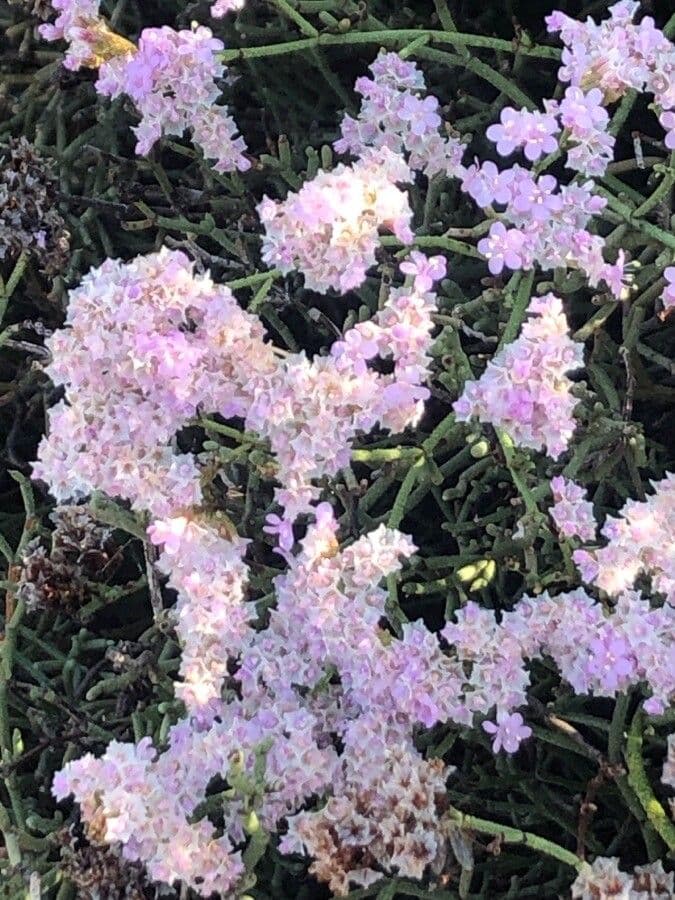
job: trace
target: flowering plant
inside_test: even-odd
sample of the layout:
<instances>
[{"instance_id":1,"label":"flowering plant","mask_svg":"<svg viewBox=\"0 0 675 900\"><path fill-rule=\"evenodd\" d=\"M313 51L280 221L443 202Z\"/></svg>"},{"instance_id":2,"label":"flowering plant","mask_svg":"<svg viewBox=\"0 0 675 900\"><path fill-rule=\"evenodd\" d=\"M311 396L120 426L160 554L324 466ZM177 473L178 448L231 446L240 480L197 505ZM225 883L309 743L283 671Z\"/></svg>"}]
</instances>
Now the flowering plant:
<instances>
[{"instance_id":1,"label":"flowering plant","mask_svg":"<svg viewBox=\"0 0 675 900\"><path fill-rule=\"evenodd\" d=\"M673 703L675 699L675 462L663 436L671 414L675 239L670 224L675 108L675 19L658 24L630 0L619 0L599 22L552 12L536 42L522 29L515 41L457 25L446 0L415 22L342 1L211 2L203 25L167 10L164 25L94 0L53 0L38 33L50 44L62 41L66 70L29 137L55 158L56 174L40 175L60 213L37 208L0 255L10 265L0 299L1 318L53 272L37 269L48 222L68 229L73 258L49 289L66 313L32 325L44 342L17 340L27 323L17 316L0 334L13 352L39 355L25 382L43 398L47 421L25 470L12 472L26 511L23 532L0 541L7 564L0 686L3 870L13 890L30 866L31 891L100 891L105 878L126 889L194 897L308 896L524 896L673 896ZM63 110L70 77L87 97L91 125L70 124ZM331 94L299 102L297 59L318 72ZM52 532L40 525L34 490L57 503ZM543 93L519 75L527 60L542 67ZM35 103L28 90L16 101L29 131ZM448 89L445 67L464 73L469 88ZM631 114L646 132L625 147ZM36 193L32 162L20 196ZM359 47L360 76L343 62Z\"/></svg>"}]
</instances>

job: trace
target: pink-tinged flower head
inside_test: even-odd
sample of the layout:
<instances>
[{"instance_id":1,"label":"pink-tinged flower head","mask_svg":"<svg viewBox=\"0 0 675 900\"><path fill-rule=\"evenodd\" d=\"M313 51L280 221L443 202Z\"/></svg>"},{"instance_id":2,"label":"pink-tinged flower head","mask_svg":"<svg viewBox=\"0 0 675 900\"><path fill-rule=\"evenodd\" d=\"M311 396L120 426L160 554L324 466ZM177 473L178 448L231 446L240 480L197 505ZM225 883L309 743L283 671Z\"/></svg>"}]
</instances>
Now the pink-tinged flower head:
<instances>
[{"instance_id":1,"label":"pink-tinged flower head","mask_svg":"<svg viewBox=\"0 0 675 900\"><path fill-rule=\"evenodd\" d=\"M521 713L510 713L500 710L497 715L497 722L487 721L483 722L482 726L485 731L493 736L492 748L494 753L498 753L502 748L508 753L515 753L519 748L521 742L531 736L533 730L524 723Z\"/></svg>"},{"instance_id":2,"label":"pink-tinged flower head","mask_svg":"<svg viewBox=\"0 0 675 900\"><path fill-rule=\"evenodd\" d=\"M592 639L589 646L590 654L587 664L587 673L598 681L600 691L611 695L626 688L634 678L637 666L629 641L610 625L605 625L598 636Z\"/></svg>"},{"instance_id":3,"label":"pink-tinged flower head","mask_svg":"<svg viewBox=\"0 0 675 900\"><path fill-rule=\"evenodd\" d=\"M560 299L551 294L532 300L529 309L532 316L523 326L520 336L497 353L479 380L465 383L463 394L453 406L459 421L466 421L473 417L506 431L516 444L534 449L543 449L553 458L558 458L567 447L575 429L573 412L577 402L571 393L572 383L566 374L583 364L583 347L569 338L567 322Z\"/></svg>"},{"instance_id":4,"label":"pink-tinged flower head","mask_svg":"<svg viewBox=\"0 0 675 900\"><path fill-rule=\"evenodd\" d=\"M593 505L586 498L586 491L574 482L561 476L557 476L551 479L551 489L553 494L554 504L549 511L559 532L566 537L578 537L585 541L593 541L596 535L597 525L593 512Z\"/></svg>"},{"instance_id":5,"label":"pink-tinged flower head","mask_svg":"<svg viewBox=\"0 0 675 900\"><path fill-rule=\"evenodd\" d=\"M124 61L114 61L101 67L97 90L104 95L116 97L126 94L132 99L141 116L141 122L135 129L138 154L146 154L162 135L181 135L187 130L191 130L194 141L201 146L206 157L215 160L216 171L246 171L251 165L244 155L245 145L226 107L217 104L221 92L218 82L226 71L217 54L224 48L222 42L214 37L209 29L201 26L188 30L177 31L165 26L160 28L146 28L141 33L137 52Z\"/></svg>"},{"instance_id":6,"label":"pink-tinged flower head","mask_svg":"<svg viewBox=\"0 0 675 900\"><path fill-rule=\"evenodd\" d=\"M236 12L241 11L244 7L246 0L216 0L211 7L211 15L215 18L221 18L231 12Z\"/></svg>"},{"instance_id":7,"label":"pink-tinged flower head","mask_svg":"<svg viewBox=\"0 0 675 900\"><path fill-rule=\"evenodd\" d=\"M513 181L514 169L501 172L493 162L487 161L480 165L474 164L466 168L462 177L462 189L469 194L479 207L484 208L495 202L499 204L507 204L512 196L511 188Z\"/></svg>"},{"instance_id":8,"label":"pink-tinged flower head","mask_svg":"<svg viewBox=\"0 0 675 900\"><path fill-rule=\"evenodd\" d=\"M672 44L649 16L645 16L637 24L633 20L640 3L624 0L609 7L609 17L598 23L589 18L584 22L578 22L558 11L547 18L548 30L559 33L564 44L559 78L585 90L596 88L601 91L606 103L613 103L631 89L641 92L646 90L654 92L657 104L669 109L675 96L672 92L672 80L669 76L675 57Z\"/></svg>"},{"instance_id":9,"label":"pink-tinged flower head","mask_svg":"<svg viewBox=\"0 0 675 900\"><path fill-rule=\"evenodd\" d=\"M516 228L507 229L503 222L495 222L491 227L488 237L481 239L477 245L479 252L483 254L488 261L488 268L493 275L499 275L505 267L515 270L523 268L531 268L532 258L527 234Z\"/></svg>"},{"instance_id":10,"label":"pink-tinged flower head","mask_svg":"<svg viewBox=\"0 0 675 900\"><path fill-rule=\"evenodd\" d=\"M265 262L286 272L297 269L304 273L307 288L321 292L333 289L343 292L359 286L365 279L367 270L375 264L375 253L379 245L378 228L389 228L403 243L409 243L413 237L410 226L412 215L407 196L397 185L411 180L410 171L402 158L383 148L378 152L370 150L352 166L339 165L330 172L320 171L315 178L305 183L297 194L290 193L286 200L275 204L266 198L259 208L265 226L262 253Z\"/></svg>"},{"instance_id":11,"label":"pink-tinged flower head","mask_svg":"<svg viewBox=\"0 0 675 900\"><path fill-rule=\"evenodd\" d=\"M401 59L397 53L381 53L370 67L372 77L357 78L355 89L363 98L358 117L344 116L341 128L341 137L333 144L337 153L349 152L354 156L363 158L369 149L386 149L405 158L412 172L422 172L429 178L441 172L449 176L461 174L463 146L457 138L439 133L441 122L438 99L432 95L420 96L426 89L424 75L414 62Z\"/></svg>"}]
</instances>

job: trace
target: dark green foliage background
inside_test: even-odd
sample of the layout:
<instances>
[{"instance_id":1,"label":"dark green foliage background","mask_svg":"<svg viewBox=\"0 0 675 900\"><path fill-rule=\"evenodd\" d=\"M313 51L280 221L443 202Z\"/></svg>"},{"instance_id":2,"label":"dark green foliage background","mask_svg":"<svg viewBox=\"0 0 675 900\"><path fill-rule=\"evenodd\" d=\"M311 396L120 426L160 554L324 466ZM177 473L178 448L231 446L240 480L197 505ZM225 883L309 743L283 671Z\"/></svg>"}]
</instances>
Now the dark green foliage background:
<instances>
[{"instance_id":1,"label":"dark green foliage background","mask_svg":"<svg viewBox=\"0 0 675 900\"><path fill-rule=\"evenodd\" d=\"M356 109L352 85L377 52L377 44L332 48L232 65L238 80L224 92L256 163L245 177L215 175L185 141L165 141L147 158L134 157L133 111L124 101L107 102L95 94L93 73L63 71L58 50L35 39L27 4L0 2L0 142L25 134L53 163L59 180L60 208L72 237L72 255L66 270L51 281L31 262L0 327L38 321L51 330L62 322L69 288L107 256L127 259L167 244L184 248L220 280L236 280L261 268L256 204L264 193L281 197L328 160L343 109ZM0 860L0 892L7 898L23 898L31 871L41 874L44 896L73 897L76 889L63 880L57 837L77 812L51 799L50 779L65 759L103 750L108 741L161 736L179 714L170 689L180 652L170 629L152 619L141 543L118 528L119 563L106 583L92 584L90 600L76 616L58 609L27 616L19 627L12 680L6 685L11 747L3 752L0 800L21 817L22 866L16 871ZM418 737L421 745L458 767L449 784L449 800L464 812L534 832L587 855L621 856L624 867L666 857L664 847L625 778L620 740L638 705L638 695L619 703L573 696L550 666L537 665L530 720L536 735L516 757L494 757L482 732L440 726ZM675 467L673 321L662 323L654 313L657 247L628 227L621 243L639 261L637 301L619 306L570 277L555 285L564 292L570 323L587 341L588 366L577 389L584 401L569 473L589 488L600 516L617 510L628 497L644 498L649 482ZM410 618L423 617L432 628L468 597L455 574L460 566L485 558L497 561L497 577L474 597L491 609L509 608L526 592L576 587L553 533L533 523L528 551L511 536L524 510L493 434L485 458L472 456L465 427L457 426L434 450L435 471L413 490L400 526L421 548L398 585L402 608ZM478 374L493 351L513 302L502 279L487 278L484 262L452 254L442 289L431 402L418 431L399 437L364 437L362 446L418 446L446 414L467 376ZM29 474L48 408L58 397L35 362L40 356L15 342L0 348L0 530L13 549L19 544L26 517L19 485L10 472ZM264 610L278 563L259 530L271 502L271 484L262 473L266 457L210 433L204 460L222 460L231 486L214 480L209 499L251 539L252 591ZM343 326L377 309L379 277L345 299L308 293L298 277L287 277L255 304L274 340L289 350L322 351ZM430 89L443 103L444 119L473 138L472 149L483 158L495 156L483 133L510 99L467 66L455 50L420 54ZM525 849L478 838L470 898L564 897L572 877L567 867ZM544 32L543 17L555 7L574 15L603 14L608 3L449 2L458 31L511 39L525 30L533 41L555 44ZM387 520L407 469L400 461L377 468L359 463L333 487L342 508L344 536L355 536ZM132 38L146 25L209 23L207 2L124 0L102 5L116 29ZM412 190L418 233L439 235L449 227L472 227L480 218L452 182ZM294 27L262 0L251 0L240 17L211 24L229 47L276 43L298 37ZM433 2L344 1L340 6L352 29L366 28L372 16L388 28L438 27ZM254 898L320 898L326 895L299 860L283 859L271 848L262 862ZM553 95L556 63L511 53L473 53L535 101ZM617 158L633 158L633 133L641 133L645 155L663 155L658 126L643 97L620 132ZM379 884L383 897L457 897L458 867L450 860L442 885ZM669 717L648 723L642 749L649 779L657 795ZM515 462L545 510L549 477L560 470L541 456L521 456ZM648 196L658 184L650 168L620 173L628 197ZM36 512L27 527L47 536L50 499L36 487ZM648 220L672 231L671 196L650 212ZM180 438L186 448L201 452L205 433L187 429ZM20 342L41 342L28 324L17 333ZM652 4L659 25L665 24L670 9ZM382 250L382 263L393 272L394 253ZM587 324L601 308L607 317L598 327ZM565 734L551 717L560 718L576 729ZM119 649L126 659L117 666L109 649ZM244 290L241 302L252 303L254 291ZM113 885L110 897L125 895Z\"/></svg>"}]
</instances>

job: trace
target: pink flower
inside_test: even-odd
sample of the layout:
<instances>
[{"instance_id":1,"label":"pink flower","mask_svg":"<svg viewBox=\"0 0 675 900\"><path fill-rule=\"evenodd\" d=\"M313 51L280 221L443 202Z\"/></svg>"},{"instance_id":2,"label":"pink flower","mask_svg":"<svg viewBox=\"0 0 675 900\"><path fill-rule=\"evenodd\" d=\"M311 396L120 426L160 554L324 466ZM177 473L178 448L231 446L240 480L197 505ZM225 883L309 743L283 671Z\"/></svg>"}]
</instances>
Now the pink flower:
<instances>
[{"instance_id":1,"label":"pink flower","mask_svg":"<svg viewBox=\"0 0 675 900\"><path fill-rule=\"evenodd\" d=\"M293 521L287 518L282 518L275 514L268 514L266 518L266 524L262 530L266 533L277 537L280 550L290 551L294 544L295 540L293 532Z\"/></svg>"},{"instance_id":2,"label":"pink flower","mask_svg":"<svg viewBox=\"0 0 675 900\"><path fill-rule=\"evenodd\" d=\"M495 222L490 229L489 235L477 243L478 250L488 259L488 268L493 275L499 275L505 266L511 269L529 268L531 261L527 246L528 242L527 235L516 228L509 229L501 222Z\"/></svg>"},{"instance_id":3,"label":"pink flower","mask_svg":"<svg viewBox=\"0 0 675 900\"><path fill-rule=\"evenodd\" d=\"M551 479L551 489L553 494L554 504L550 509L550 513L560 533L567 537L577 536L585 541L593 541L596 535L597 525L594 516L592 503L586 500L586 491L574 482L561 476L557 476Z\"/></svg>"},{"instance_id":4,"label":"pink flower","mask_svg":"<svg viewBox=\"0 0 675 900\"><path fill-rule=\"evenodd\" d=\"M519 748L520 743L532 735L532 729L524 723L521 713L510 713L500 710L497 714L497 723L490 721L483 721L482 726L487 733L493 735L492 749L494 753L498 753L502 748L508 753L515 753Z\"/></svg>"},{"instance_id":5,"label":"pink flower","mask_svg":"<svg viewBox=\"0 0 675 900\"><path fill-rule=\"evenodd\" d=\"M660 120L661 124L667 132L665 139L665 146L671 150L675 150L675 111L667 110L661 113Z\"/></svg>"},{"instance_id":6,"label":"pink flower","mask_svg":"<svg viewBox=\"0 0 675 900\"><path fill-rule=\"evenodd\" d=\"M415 63L400 58L397 53L382 52L370 66L372 77L357 78L355 89L363 98L358 117L344 116L341 128L341 136L333 145L338 153L348 152L363 159L369 149L385 149L404 158L412 172L422 172L429 178L442 172L449 176L460 174L463 168L461 163L464 147L458 138L440 134L438 130L441 123L438 100L433 95L419 96L426 88L424 76Z\"/></svg>"},{"instance_id":7,"label":"pink flower","mask_svg":"<svg viewBox=\"0 0 675 900\"><path fill-rule=\"evenodd\" d=\"M237 12L244 8L246 0L215 0L211 8L211 15L215 18L221 18L231 12Z\"/></svg>"},{"instance_id":8,"label":"pink flower","mask_svg":"<svg viewBox=\"0 0 675 900\"><path fill-rule=\"evenodd\" d=\"M507 106L500 114L500 123L489 126L485 135L497 144L497 150L500 155L507 156L523 146L526 158L531 161L535 161L545 154L553 152L557 149L557 141L554 136L560 131L557 121L553 115L525 109L517 110Z\"/></svg>"},{"instance_id":9,"label":"pink flower","mask_svg":"<svg viewBox=\"0 0 675 900\"><path fill-rule=\"evenodd\" d=\"M400 264L399 268L405 274L414 276L414 286L415 290L423 293L432 289L434 282L441 280L446 274L446 259L442 256L428 257L419 251L413 250L405 261Z\"/></svg>"},{"instance_id":10,"label":"pink flower","mask_svg":"<svg viewBox=\"0 0 675 900\"><path fill-rule=\"evenodd\" d=\"M666 286L662 295L662 299L665 309L668 310L675 307L675 266L669 266L664 271L664 277L668 283Z\"/></svg>"}]
</instances>

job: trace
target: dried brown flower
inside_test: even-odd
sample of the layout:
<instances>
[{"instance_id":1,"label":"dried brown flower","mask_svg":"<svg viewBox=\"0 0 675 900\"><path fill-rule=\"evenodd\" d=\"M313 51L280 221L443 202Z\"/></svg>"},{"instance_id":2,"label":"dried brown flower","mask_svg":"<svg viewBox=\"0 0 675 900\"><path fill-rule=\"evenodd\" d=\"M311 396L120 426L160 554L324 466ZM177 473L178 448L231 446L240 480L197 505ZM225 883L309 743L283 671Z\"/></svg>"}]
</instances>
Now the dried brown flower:
<instances>
[{"instance_id":1,"label":"dried brown flower","mask_svg":"<svg viewBox=\"0 0 675 900\"><path fill-rule=\"evenodd\" d=\"M57 183L51 166L24 137L20 139L11 139L8 147L0 150L0 260L17 256L23 251L29 252L36 257L45 274L53 274L63 267L69 252L69 236L63 220L56 207L56 197Z\"/></svg>"},{"instance_id":2,"label":"dried brown flower","mask_svg":"<svg viewBox=\"0 0 675 900\"><path fill-rule=\"evenodd\" d=\"M51 518L56 527L52 535L51 549L47 550L37 538L29 546L29 551L24 558L18 585L18 595L24 599L29 609L57 608L73 615L91 596L91 583L97 581L110 561L113 550L110 538L111 530L96 523L82 506L60 506L52 513Z\"/></svg>"}]
</instances>

